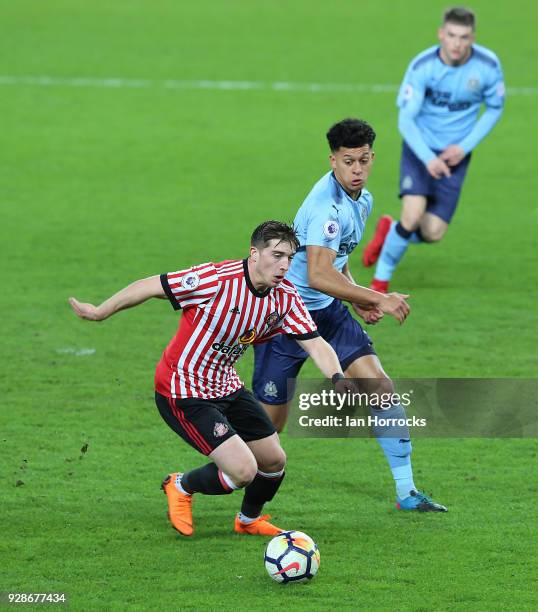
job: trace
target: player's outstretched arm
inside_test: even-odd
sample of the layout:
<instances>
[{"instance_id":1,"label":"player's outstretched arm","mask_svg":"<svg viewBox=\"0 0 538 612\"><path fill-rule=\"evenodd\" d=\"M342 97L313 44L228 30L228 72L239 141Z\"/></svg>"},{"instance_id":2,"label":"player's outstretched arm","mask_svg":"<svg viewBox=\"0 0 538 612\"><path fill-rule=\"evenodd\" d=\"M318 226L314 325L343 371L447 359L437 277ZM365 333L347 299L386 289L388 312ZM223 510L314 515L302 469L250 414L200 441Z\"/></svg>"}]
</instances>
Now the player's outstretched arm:
<instances>
[{"instance_id":1,"label":"player's outstretched arm","mask_svg":"<svg viewBox=\"0 0 538 612\"><path fill-rule=\"evenodd\" d=\"M106 319L118 311L133 307L153 297L158 298L166 298L166 295L161 284L159 274L158 275L139 280L129 285L112 296L98 306L88 303L84 303L71 296L68 300L74 312L82 319L94 321L101 321Z\"/></svg>"},{"instance_id":2,"label":"player's outstretched arm","mask_svg":"<svg viewBox=\"0 0 538 612\"><path fill-rule=\"evenodd\" d=\"M464 152L466 154L473 150L492 129L502 116L503 110L503 106L499 107L488 107L474 126L472 130L463 140L459 145Z\"/></svg>"},{"instance_id":3,"label":"player's outstretched arm","mask_svg":"<svg viewBox=\"0 0 538 612\"><path fill-rule=\"evenodd\" d=\"M343 374L339 360L334 350L321 336L306 340L297 340L298 344L308 353L324 376L330 379L335 373Z\"/></svg>"},{"instance_id":4,"label":"player's outstretched arm","mask_svg":"<svg viewBox=\"0 0 538 612\"><path fill-rule=\"evenodd\" d=\"M337 356L333 348L320 336L306 340L297 340L298 344L308 353L324 376L333 381L336 391L344 393L348 390L355 391L353 383L348 379L343 378L343 374L341 366Z\"/></svg>"},{"instance_id":5,"label":"player's outstretched arm","mask_svg":"<svg viewBox=\"0 0 538 612\"><path fill-rule=\"evenodd\" d=\"M384 294L356 284L334 267L333 263L336 257L336 252L329 248L317 246L307 246L308 283L310 287L336 298L356 304L363 309L369 309L378 308L381 312L396 318L400 323L404 322L410 311L406 300L410 295L397 293Z\"/></svg>"}]
</instances>

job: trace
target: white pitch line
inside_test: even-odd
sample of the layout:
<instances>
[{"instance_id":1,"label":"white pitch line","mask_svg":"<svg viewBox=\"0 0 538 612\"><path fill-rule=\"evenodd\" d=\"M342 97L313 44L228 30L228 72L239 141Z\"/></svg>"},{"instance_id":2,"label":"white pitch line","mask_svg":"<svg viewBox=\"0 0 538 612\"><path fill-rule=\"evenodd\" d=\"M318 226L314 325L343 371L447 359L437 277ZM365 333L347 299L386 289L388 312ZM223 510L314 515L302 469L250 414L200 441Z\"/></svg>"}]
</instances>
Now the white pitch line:
<instances>
[{"instance_id":1,"label":"white pitch line","mask_svg":"<svg viewBox=\"0 0 538 612\"><path fill-rule=\"evenodd\" d=\"M57 348L55 353L62 354L72 354L76 356L83 356L92 355L96 353L96 349L92 348L80 348L67 347L63 348Z\"/></svg>"},{"instance_id":2,"label":"white pitch line","mask_svg":"<svg viewBox=\"0 0 538 612\"><path fill-rule=\"evenodd\" d=\"M329 93L368 93L381 94L398 92L398 84L337 83L317 83L220 80L161 80L117 78L74 77L28 76L0 75L0 86L21 85L48 87L82 87L105 88L144 88L161 87L166 89L191 90L249 91L254 90L263 91ZM507 94L517 96L538 96L538 87L523 86L507 87Z\"/></svg>"}]
</instances>

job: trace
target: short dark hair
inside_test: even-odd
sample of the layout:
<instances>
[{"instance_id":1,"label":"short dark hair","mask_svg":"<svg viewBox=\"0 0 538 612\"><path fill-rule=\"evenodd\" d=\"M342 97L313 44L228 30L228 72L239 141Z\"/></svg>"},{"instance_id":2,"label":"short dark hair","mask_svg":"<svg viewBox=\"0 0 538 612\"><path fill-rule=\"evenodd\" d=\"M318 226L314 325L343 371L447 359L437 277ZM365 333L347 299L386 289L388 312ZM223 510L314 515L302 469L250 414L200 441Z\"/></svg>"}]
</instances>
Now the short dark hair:
<instances>
[{"instance_id":1,"label":"short dark hair","mask_svg":"<svg viewBox=\"0 0 538 612\"><path fill-rule=\"evenodd\" d=\"M473 11L463 6L456 6L448 9L444 12L443 19L443 23L451 23L459 25L468 26L472 27L473 31L475 30L476 19Z\"/></svg>"},{"instance_id":2,"label":"short dark hair","mask_svg":"<svg viewBox=\"0 0 538 612\"><path fill-rule=\"evenodd\" d=\"M287 224L279 221L270 220L262 223L256 227L251 237L251 245L261 250L267 246L271 240L278 239L280 244L281 241L288 242L295 251L299 248L300 243L293 226Z\"/></svg>"},{"instance_id":3,"label":"short dark hair","mask_svg":"<svg viewBox=\"0 0 538 612\"><path fill-rule=\"evenodd\" d=\"M336 152L340 147L353 148L361 147L368 144L371 148L376 136L375 132L371 126L365 121L353 118L346 118L332 126L326 134L329 145L332 152Z\"/></svg>"}]
</instances>

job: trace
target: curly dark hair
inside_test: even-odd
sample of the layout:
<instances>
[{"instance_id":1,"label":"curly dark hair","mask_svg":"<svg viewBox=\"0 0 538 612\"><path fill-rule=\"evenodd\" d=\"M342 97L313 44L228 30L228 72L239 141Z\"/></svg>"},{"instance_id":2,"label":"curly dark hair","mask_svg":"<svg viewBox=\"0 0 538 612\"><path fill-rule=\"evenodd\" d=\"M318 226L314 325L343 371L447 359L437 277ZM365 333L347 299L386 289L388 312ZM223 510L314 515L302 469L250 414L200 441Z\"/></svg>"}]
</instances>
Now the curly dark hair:
<instances>
[{"instance_id":1,"label":"curly dark hair","mask_svg":"<svg viewBox=\"0 0 538 612\"><path fill-rule=\"evenodd\" d=\"M279 221L270 220L262 223L256 227L251 237L251 245L261 250L267 246L271 240L278 239L279 243L283 241L289 243L295 252L299 248L300 244L293 226L287 224Z\"/></svg>"},{"instance_id":2,"label":"curly dark hair","mask_svg":"<svg viewBox=\"0 0 538 612\"><path fill-rule=\"evenodd\" d=\"M372 147L376 136L375 130L365 121L353 118L347 118L333 125L326 134L329 145L332 152L336 152L340 147L353 148L357 148L366 145Z\"/></svg>"}]
</instances>

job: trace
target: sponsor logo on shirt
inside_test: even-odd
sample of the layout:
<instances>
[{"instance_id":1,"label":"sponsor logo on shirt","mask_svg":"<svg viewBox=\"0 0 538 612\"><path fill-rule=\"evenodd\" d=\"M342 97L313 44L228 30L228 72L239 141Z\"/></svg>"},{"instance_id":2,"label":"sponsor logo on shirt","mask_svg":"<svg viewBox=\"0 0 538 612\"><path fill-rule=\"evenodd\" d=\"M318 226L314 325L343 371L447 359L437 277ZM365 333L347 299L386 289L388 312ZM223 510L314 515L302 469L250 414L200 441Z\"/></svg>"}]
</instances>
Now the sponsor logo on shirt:
<instances>
[{"instance_id":1,"label":"sponsor logo on shirt","mask_svg":"<svg viewBox=\"0 0 538 612\"><path fill-rule=\"evenodd\" d=\"M468 101L450 102L451 94L450 92L435 90L428 87L425 92L425 96L429 101L432 104L439 107L446 107L450 112L454 111L465 110L471 106L472 102Z\"/></svg>"},{"instance_id":2,"label":"sponsor logo on shirt","mask_svg":"<svg viewBox=\"0 0 538 612\"><path fill-rule=\"evenodd\" d=\"M196 272L189 272L183 276L181 283L183 288L187 290L195 290L198 286L200 282L200 278Z\"/></svg>"},{"instance_id":3,"label":"sponsor logo on shirt","mask_svg":"<svg viewBox=\"0 0 538 612\"><path fill-rule=\"evenodd\" d=\"M239 344L226 344L222 342L216 342L212 344L212 349L225 355L236 356L239 358L247 349L249 345L253 342L257 335L257 332L255 328L251 328L241 335L238 340Z\"/></svg>"},{"instance_id":4,"label":"sponsor logo on shirt","mask_svg":"<svg viewBox=\"0 0 538 612\"><path fill-rule=\"evenodd\" d=\"M327 220L324 225L323 231L326 238L332 241L338 234L340 229L337 221L333 220Z\"/></svg>"},{"instance_id":5,"label":"sponsor logo on shirt","mask_svg":"<svg viewBox=\"0 0 538 612\"><path fill-rule=\"evenodd\" d=\"M249 345L243 344L231 345L227 345L221 342L216 342L212 344L212 349L225 355L236 356L239 358L247 349Z\"/></svg>"},{"instance_id":6,"label":"sponsor logo on shirt","mask_svg":"<svg viewBox=\"0 0 538 612\"><path fill-rule=\"evenodd\" d=\"M239 337L239 342L244 345L247 345L252 343L256 337L257 333L256 329L255 328L251 328Z\"/></svg>"}]
</instances>

